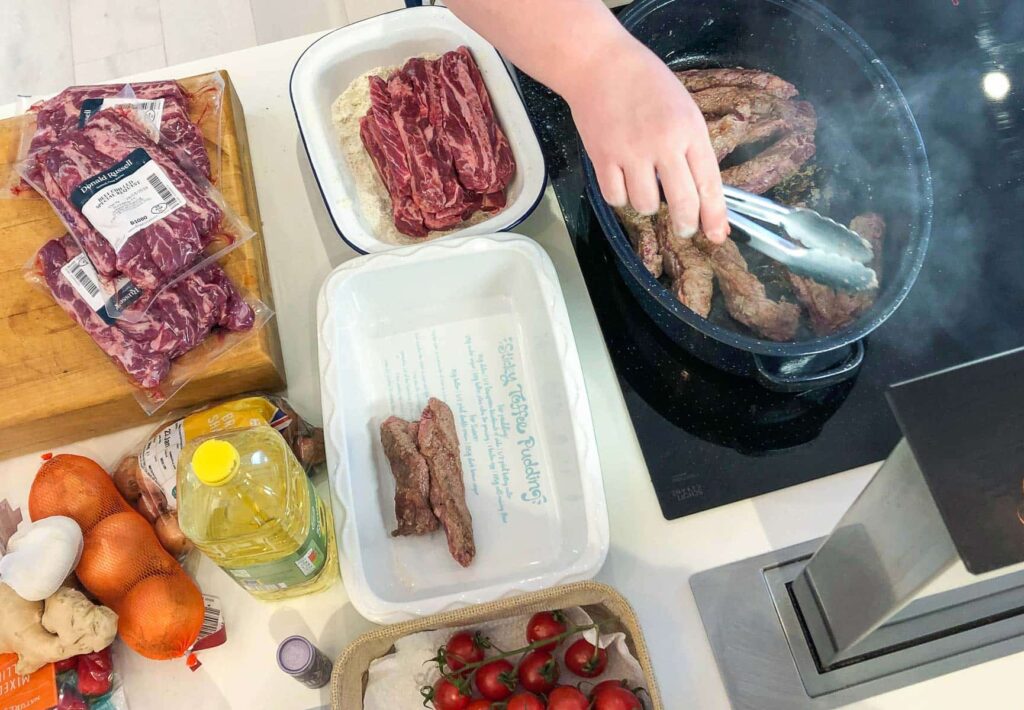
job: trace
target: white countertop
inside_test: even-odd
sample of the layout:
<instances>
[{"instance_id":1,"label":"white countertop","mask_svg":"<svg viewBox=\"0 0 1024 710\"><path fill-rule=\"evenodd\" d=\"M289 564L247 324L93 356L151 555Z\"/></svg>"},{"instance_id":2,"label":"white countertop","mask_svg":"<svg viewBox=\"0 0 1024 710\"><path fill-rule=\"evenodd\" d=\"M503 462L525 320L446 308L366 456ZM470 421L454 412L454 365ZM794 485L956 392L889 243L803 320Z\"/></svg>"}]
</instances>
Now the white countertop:
<instances>
[{"instance_id":1,"label":"white countertop","mask_svg":"<svg viewBox=\"0 0 1024 710\"><path fill-rule=\"evenodd\" d=\"M729 707L689 586L691 574L827 534L869 479L873 465L669 522L663 519L555 199L550 189L535 214L515 231L534 237L552 256L560 276L573 323L593 411L610 517L611 549L598 580L616 586L636 608L652 656L658 683L668 709ZM317 35L311 35L138 75L142 78L181 77L217 69L228 69L244 106L289 387L288 398L305 417L319 422L320 408L314 303L322 280L332 268L355 255L338 237L325 211L300 140L287 89L293 63ZM192 674L181 661L151 662L124 650L118 657L132 709L189 708L311 708L329 704L329 689L309 690L278 670L274 655L278 641L294 633L308 636L331 657L371 625L352 608L341 583L323 593L286 602L266 603L253 600L205 558L197 574L204 592L221 596L226 612L229 643L202 654L203 668ZM1023 655L1019 653L860 702L855 707L869 709L946 708L1020 706L1018 683ZM23 506L40 458L35 454L0 462L0 497ZM142 427L61 448L111 465L151 429ZM0 107L0 116L13 114L13 106Z\"/></svg>"}]
</instances>

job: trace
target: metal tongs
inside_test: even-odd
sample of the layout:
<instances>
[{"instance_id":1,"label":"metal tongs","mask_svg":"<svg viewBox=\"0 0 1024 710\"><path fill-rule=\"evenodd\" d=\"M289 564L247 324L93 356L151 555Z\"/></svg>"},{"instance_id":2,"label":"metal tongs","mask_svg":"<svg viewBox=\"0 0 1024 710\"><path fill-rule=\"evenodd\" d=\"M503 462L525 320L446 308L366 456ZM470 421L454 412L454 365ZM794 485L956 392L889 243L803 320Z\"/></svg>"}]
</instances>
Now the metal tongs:
<instances>
[{"instance_id":1,"label":"metal tongs","mask_svg":"<svg viewBox=\"0 0 1024 710\"><path fill-rule=\"evenodd\" d=\"M749 246L789 268L793 272L838 290L859 291L878 287L877 273L869 266L874 256L871 244L848 228L810 209L788 207L763 197L729 186L724 187L729 222L743 233ZM778 228L782 234L777 233L765 225Z\"/></svg>"}]
</instances>

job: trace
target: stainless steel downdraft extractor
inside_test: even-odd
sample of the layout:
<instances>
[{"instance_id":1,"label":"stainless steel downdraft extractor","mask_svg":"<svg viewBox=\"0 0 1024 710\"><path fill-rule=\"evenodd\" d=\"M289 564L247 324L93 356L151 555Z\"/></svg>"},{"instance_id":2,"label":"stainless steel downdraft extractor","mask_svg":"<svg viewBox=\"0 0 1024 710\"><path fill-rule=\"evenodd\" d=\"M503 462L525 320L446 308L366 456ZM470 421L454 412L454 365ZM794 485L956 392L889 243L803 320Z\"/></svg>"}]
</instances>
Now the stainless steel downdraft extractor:
<instances>
[{"instance_id":1,"label":"stainless steel downdraft extractor","mask_svg":"<svg viewBox=\"0 0 1024 710\"><path fill-rule=\"evenodd\" d=\"M1024 649L1024 353L1021 349L896 385L887 395L905 436L829 536L701 573L690 582L733 707L763 710L835 707Z\"/></svg>"}]
</instances>

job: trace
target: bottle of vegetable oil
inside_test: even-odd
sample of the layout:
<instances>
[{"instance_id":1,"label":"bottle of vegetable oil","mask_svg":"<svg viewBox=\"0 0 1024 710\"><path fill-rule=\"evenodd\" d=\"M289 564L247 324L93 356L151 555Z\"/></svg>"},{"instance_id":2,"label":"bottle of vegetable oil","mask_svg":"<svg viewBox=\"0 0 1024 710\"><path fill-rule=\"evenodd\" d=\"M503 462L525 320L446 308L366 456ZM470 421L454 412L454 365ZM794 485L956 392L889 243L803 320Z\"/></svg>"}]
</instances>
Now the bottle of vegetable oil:
<instances>
[{"instance_id":1,"label":"bottle of vegetable oil","mask_svg":"<svg viewBox=\"0 0 1024 710\"><path fill-rule=\"evenodd\" d=\"M286 441L270 426L260 425L211 434L188 442L178 461L178 511L180 527L189 539L255 597L266 600L286 598L324 590L338 578L335 538L330 508L323 503Z\"/></svg>"}]
</instances>

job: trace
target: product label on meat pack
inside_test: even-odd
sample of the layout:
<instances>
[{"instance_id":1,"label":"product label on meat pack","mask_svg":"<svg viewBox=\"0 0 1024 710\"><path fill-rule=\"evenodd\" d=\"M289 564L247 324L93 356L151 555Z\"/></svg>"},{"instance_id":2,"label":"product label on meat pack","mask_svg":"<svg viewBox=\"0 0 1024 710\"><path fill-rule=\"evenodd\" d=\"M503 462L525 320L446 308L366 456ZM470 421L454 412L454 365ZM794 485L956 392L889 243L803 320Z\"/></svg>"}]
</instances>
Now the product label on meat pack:
<instances>
[{"instance_id":1,"label":"product label on meat pack","mask_svg":"<svg viewBox=\"0 0 1024 710\"><path fill-rule=\"evenodd\" d=\"M106 324L112 325L122 317L124 310L141 298L143 292L127 278L122 277L111 287L99 277L91 261L83 252L65 263L61 270L62 277L73 287L76 292Z\"/></svg>"},{"instance_id":2,"label":"product label on meat pack","mask_svg":"<svg viewBox=\"0 0 1024 710\"><path fill-rule=\"evenodd\" d=\"M303 544L293 553L273 562L226 570L242 587L252 592L269 592L283 590L309 582L316 578L324 568L327 560L327 534L325 517L321 502L311 482L307 478L307 484L311 509L310 526Z\"/></svg>"},{"instance_id":3,"label":"product label on meat pack","mask_svg":"<svg viewBox=\"0 0 1024 710\"><path fill-rule=\"evenodd\" d=\"M159 142L164 104L164 98L150 100L122 97L84 99L79 114L78 127L82 128L94 114L101 110L115 106L126 106L130 108L139 122L145 129L149 137L155 142Z\"/></svg>"},{"instance_id":4,"label":"product label on meat pack","mask_svg":"<svg viewBox=\"0 0 1024 710\"><path fill-rule=\"evenodd\" d=\"M119 252L129 237L146 227L165 218L186 204L185 199L161 168L142 147L133 151L123 160L103 172L89 178L72 190L68 197L103 237Z\"/></svg>"}]
</instances>

